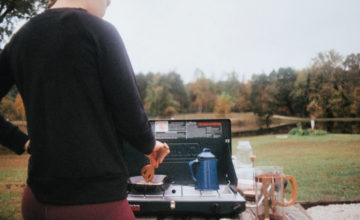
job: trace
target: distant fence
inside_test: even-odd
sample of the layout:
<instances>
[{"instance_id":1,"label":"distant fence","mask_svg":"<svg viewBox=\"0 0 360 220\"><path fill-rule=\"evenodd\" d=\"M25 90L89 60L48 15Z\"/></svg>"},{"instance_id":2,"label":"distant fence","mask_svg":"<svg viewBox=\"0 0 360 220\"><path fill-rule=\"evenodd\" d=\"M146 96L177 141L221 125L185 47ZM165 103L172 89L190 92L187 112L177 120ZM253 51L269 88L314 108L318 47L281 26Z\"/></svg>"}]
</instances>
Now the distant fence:
<instances>
[{"instance_id":1,"label":"distant fence","mask_svg":"<svg viewBox=\"0 0 360 220\"><path fill-rule=\"evenodd\" d=\"M287 133L293 128L296 126L296 123L287 123L289 124L285 124L271 127L267 128L260 128L257 130L239 130L233 129L232 133L233 137L234 137L253 136L269 134L276 134L283 133Z\"/></svg>"},{"instance_id":2,"label":"distant fence","mask_svg":"<svg viewBox=\"0 0 360 220\"><path fill-rule=\"evenodd\" d=\"M296 127L296 123L300 121L294 120L272 125L267 129L265 125L261 125L256 129L252 128L250 129L244 130L244 128L239 122L241 121L232 118L232 133L233 137L252 136L262 135L269 134L281 134L288 133L292 128ZM359 118L337 118L335 119L320 119L316 120L315 128L317 129L326 130L327 132L334 133L360 134L360 127ZM26 121L12 121L12 123L18 126L22 130L26 132L27 130L27 125ZM303 120L301 121L303 128L310 128L310 120Z\"/></svg>"}]
</instances>

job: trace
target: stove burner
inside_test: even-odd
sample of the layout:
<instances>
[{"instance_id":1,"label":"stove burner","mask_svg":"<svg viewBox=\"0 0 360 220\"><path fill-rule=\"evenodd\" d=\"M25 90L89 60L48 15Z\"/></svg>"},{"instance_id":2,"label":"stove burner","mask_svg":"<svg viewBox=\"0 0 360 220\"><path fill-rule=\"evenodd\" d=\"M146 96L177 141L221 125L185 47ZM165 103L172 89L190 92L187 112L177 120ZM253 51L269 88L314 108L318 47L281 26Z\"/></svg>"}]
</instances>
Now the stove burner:
<instances>
[{"instance_id":1,"label":"stove burner","mask_svg":"<svg viewBox=\"0 0 360 220\"><path fill-rule=\"evenodd\" d=\"M239 213L245 209L245 204L244 200L239 193L234 192L229 185L220 185L218 190L205 191L197 190L196 191L193 185L169 185L169 188L163 192L145 193L132 192L128 194L128 200L136 216L165 215L178 215L185 216L183 215L222 216L232 216ZM158 209L153 208L156 207L161 207L161 211Z\"/></svg>"},{"instance_id":2,"label":"stove burner","mask_svg":"<svg viewBox=\"0 0 360 220\"><path fill-rule=\"evenodd\" d=\"M147 198L167 200L179 199L184 200L195 200L212 199L216 198L218 200L232 200L238 198L239 194L234 192L228 185L221 185L219 190L210 190L206 191L200 190L196 190L194 186L190 185L178 185L174 184L169 186L167 190L159 192L146 193L140 193L135 191L128 193L128 199L133 197L137 197L137 198L141 197L145 199Z\"/></svg>"}]
</instances>

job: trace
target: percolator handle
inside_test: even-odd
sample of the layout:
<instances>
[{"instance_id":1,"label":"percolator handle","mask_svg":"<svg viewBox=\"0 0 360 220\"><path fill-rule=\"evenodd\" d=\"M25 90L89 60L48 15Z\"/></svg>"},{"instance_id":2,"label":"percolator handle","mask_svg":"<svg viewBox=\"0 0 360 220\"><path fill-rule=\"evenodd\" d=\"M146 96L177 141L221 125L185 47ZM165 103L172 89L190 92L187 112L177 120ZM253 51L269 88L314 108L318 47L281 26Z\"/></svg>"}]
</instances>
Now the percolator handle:
<instances>
[{"instance_id":1,"label":"percolator handle","mask_svg":"<svg viewBox=\"0 0 360 220\"><path fill-rule=\"evenodd\" d=\"M277 204L284 207L287 207L292 205L295 204L297 197L298 192L297 191L297 186L296 181L294 177L289 175L286 175L286 179L290 182L292 187L291 194L291 200L288 202L284 202L284 203L277 201Z\"/></svg>"},{"instance_id":2,"label":"percolator handle","mask_svg":"<svg viewBox=\"0 0 360 220\"><path fill-rule=\"evenodd\" d=\"M194 175L193 169L193 165L198 163L199 162L198 159L196 159L194 160L189 162L189 167L192 178L196 183L197 181L197 180Z\"/></svg>"}]
</instances>

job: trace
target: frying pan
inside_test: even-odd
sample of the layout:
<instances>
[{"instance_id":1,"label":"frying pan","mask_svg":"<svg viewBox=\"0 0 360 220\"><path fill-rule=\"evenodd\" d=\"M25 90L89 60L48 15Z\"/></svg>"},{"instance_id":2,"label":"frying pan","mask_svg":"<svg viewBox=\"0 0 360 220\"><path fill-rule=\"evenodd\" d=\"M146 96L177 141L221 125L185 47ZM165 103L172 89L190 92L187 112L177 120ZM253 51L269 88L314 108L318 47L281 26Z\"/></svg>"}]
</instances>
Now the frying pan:
<instances>
[{"instance_id":1,"label":"frying pan","mask_svg":"<svg viewBox=\"0 0 360 220\"><path fill-rule=\"evenodd\" d=\"M152 182L148 183L146 182L142 176L134 176L129 178L128 183L128 189L131 191L133 189L138 192L145 193L149 193L165 191L169 186L172 183L174 183L174 179L165 175L154 175Z\"/></svg>"}]
</instances>

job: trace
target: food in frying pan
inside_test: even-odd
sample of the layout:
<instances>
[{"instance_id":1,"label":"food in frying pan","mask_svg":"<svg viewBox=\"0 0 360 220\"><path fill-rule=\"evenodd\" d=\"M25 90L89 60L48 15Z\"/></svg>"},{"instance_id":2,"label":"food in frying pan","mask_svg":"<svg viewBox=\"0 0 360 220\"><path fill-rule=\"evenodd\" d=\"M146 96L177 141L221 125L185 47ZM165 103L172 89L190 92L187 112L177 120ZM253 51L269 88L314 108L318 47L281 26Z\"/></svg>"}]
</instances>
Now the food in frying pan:
<instances>
[{"instance_id":1,"label":"food in frying pan","mask_svg":"<svg viewBox=\"0 0 360 220\"><path fill-rule=\"evenodd\" d=\"M140 180L142 181L137 182L137 184L150 185L161 185L164 183L162 182L147 182L144 180Z\"/></svg>"}]
</instances>

